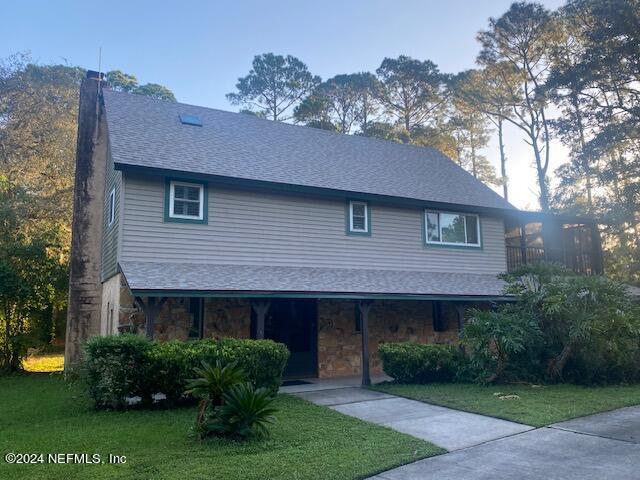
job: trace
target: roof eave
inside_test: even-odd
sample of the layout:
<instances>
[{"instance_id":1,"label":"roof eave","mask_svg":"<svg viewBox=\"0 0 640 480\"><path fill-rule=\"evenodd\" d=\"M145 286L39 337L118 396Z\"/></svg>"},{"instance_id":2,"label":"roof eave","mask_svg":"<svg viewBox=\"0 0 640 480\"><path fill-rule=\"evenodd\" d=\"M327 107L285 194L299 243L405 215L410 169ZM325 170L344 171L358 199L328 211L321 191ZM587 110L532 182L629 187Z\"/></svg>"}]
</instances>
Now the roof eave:
<instances>
[{"instance_id":1,"label":"roof eave","mask_svg":"<svg viewBox=\"0 0 640 480\"><path fill-rule=\"evenodd\" d=\"M336 292L304 291L247 291L225 290L151 289L144 289L132 288L131 291L134 296L143 297L192 297L215 298L303 298L330 299L367 300L413 300L432 301L436 300L447 301L514 301L515 297L511 295L463 295L388 293Z\"/></svg>"}]
</instances>

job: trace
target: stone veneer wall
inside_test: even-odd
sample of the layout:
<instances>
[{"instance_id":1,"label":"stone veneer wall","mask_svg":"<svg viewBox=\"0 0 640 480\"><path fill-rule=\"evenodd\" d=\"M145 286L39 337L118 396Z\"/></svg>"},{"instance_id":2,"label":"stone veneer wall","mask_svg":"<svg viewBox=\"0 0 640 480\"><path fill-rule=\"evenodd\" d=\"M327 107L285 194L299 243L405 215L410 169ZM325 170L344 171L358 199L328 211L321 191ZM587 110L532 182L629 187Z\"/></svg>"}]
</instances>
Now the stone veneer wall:
<instances>
[{"instance_id":1,"label":"stone veneer wall","mask_svg":"<svg viewBox=\"0 0 640 480\"><path fill-rule=\"evenodd\" d=\"M375 301L369 315L369 346L371 375L378 375L382 374L382 365L377 352L379 343L387 342L412 341L423 343L455 343L458 339L458 323L451 311L447 312L447 330L443 332L433 331L432 304L428 301ZM356 375L361 374L361 333L355 331L355 301L320 299L318 306L318 351L319 373L321 378Z\"/></svg>"},{"instance_id":2,"label":"stone veneer wall","mask_svg":"<svg viewBox=\"0 0 640 480\"><path fill-rule=\"evenodd\" d=\"M458 339L458 327L457 318L452 310L446 310L447 328L443 333L433 331L432 304L428 301L375 301L369 314L369 343L371 375L382 374L382 365L377 352L379 344L385 342L413 341L424 343L455 343ZM361 333L355 331L355 302L350 300L319 299L318 304L318 369L320 378L357 375L361 374ZM239 338L250 338L251 308L249 299L211 298L205 299L204 314L204 338L234 337ZM159 340L187 339L190 324L188 299L170 298L164 305L156 322L155 338ZM144 332L145 317L136 307L124 279L121 284L119 326L131 326L130 330Z\"/></svg>"},{"instance_id":3,"label":"stone veneer wall","mask_svg":"<svg viewBox=\"0 0 640 480\"><path fill-rule=\"evenodd\" d=\"M205 298L204 303L204 320L203 337L210 338L233 337L238 338L250 338L251 312L251 307L248 299L221 298ZM163 306L156 320L154 338L162 341L171 340L187 340L191 324L188 298L169 298ZM123 278L120 289L119 326L127 326L131 331L144 332L145 316L136 306L130 291Z\"/></svg>"}]
</instances>

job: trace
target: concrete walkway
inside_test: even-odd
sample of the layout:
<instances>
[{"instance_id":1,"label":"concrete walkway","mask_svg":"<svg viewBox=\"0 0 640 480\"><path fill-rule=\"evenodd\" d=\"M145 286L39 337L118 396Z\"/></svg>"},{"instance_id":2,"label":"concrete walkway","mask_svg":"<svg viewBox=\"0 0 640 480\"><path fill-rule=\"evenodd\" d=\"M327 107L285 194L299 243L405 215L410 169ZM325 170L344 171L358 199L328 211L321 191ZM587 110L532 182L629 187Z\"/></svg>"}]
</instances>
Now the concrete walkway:
<instances>
[{"instance_id":1,"label":"concrete walkway","mask_svg":"<svg viewBox=\"0 0 640 480\"><path fill-rule=\"evenodd\" d=\"M423 460L388 471L371 478L379 480L507 480L524 480L553 479L572 480L637 480L640 476L640 406L636 406L593 415L555 424L545 428L540 428L510 437L500 439L470 448Z\"/></svg>"},{"instance_id":2,"label":"concrete walkway","mask_svg":"<svg viewBox=\"0 0 640 480\"><path fill-rule=\"evenodd\" d=\"M298 391L292 394L317 404L327 406L341 413L373 423L379 424L433 443L450 451L465 448L530 430L534 428L521 424L432 405L417 401L355 387L345 386L341 388L323 389L316 388L306 391Z\"/></svg>"},{"instance_id":3,"label":"concrete walkway","mask_svg":"<svg viewBox=\"0 0 640 480\"><path fill-rule=\"evenodd\" d=\"M339 384L314 384L310 386L296 386L296 392L284 391L351 416L392 428L446 448L450 453L418 461L377 475L369 480L556 480L640 480L640 406L630 407L580 418L537 429L516 423L431 405L357 387L355 382L345 381Z\"/></svg>"}]
</instances>

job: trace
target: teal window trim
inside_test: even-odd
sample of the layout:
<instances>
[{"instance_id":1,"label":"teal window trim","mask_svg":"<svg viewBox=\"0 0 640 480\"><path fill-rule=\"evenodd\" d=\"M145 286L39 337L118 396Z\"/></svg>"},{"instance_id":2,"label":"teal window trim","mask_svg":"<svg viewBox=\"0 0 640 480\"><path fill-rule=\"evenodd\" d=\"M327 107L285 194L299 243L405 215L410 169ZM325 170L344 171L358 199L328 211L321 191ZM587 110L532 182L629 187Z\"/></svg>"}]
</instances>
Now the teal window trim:
<instances>
[{"instance_id":1,"label":"teal window trim","mask_svg":"<svg viewBox=\"0 0 640 480\"><path fill-rule=\"evenodd\" d=\"M206 224L208 223L208 186L207 182L197 181L179 178L166 177L165 180L164 216L164 222L169 223L183 223ZM201 189L201 208L202 214L201 218L187 218L171 216L171 194L172 184L179 183L195 186L199 186Z\"/></svg>"},{"instance_id":2,"label":"teal window trim","mask_svg":"<svg viewBox=\"0 0 640 480\"><path fill-rule=\"evenodd\" d=\"M356 199L347 199L345 206L345 230L347 235L358 236L371 236L372 228L372 215L370 202L368 201ZM366 231L356 230L352 230L352 203L361 204L365 204L365 212L367 229Z\"/></svg>"},{"instance_id":3,"label":"teal window trim","mask_svg":"<svg viewBox=\"0 0 640 480\"><path fill-rule=\"evenodd\" d=\"M437 248L475 250L483 250L483 240L482 223L480 215L475 213L446 211L444 210L424 209L422 213L422 232L423 246L430 248L434 247ZM471 216L476 217L476 221L478 237L478 244L456 243L452 243L436 241L429 241L427 233L427 224L426 217L428 213L433 213L440 214L442 213L456 215ZM466 228L466 221L465 223L465 230Z\"/></svg>"},{"instance_id":4,"label":"teal window trim","mask_svg":"<svg viewBox=\"0 0 640 480\"><path fill-rule=\"evenodd\" d=\"M115 220L116 201L115 196L115 187L113 187L109 193L108 204L107 208L108 210L107 214L108 218L107 226L110 227L114 224Z\"/></svg>"}]
</instances>

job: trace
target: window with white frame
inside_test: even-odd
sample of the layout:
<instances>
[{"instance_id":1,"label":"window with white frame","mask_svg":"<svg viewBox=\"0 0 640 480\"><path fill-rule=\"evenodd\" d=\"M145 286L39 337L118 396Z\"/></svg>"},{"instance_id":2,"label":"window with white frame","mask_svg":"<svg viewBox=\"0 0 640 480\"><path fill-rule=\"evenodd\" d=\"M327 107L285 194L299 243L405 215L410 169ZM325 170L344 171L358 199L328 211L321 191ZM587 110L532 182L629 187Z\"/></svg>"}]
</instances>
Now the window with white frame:
<instances>
[{"instance_id":1,"label":"window with white frame","mask_svg":"<svg viewBox=\"0 0 640 480\"><path fill-rule=\"evenodd\" d=\"M478 215L473 214L451 213L447 212L425 211L425 229L426 243L431 244L473 246L480 247L480 225Z\"/></svg>"},{"instance_id":2,"label":"window with white frame","mask_svg":"<svg viewBox=\"0 0 640 480\"><path fill-rule=\"evenodd\" d=\"M110 193L109 195L108 208L108 226L110 226L114 223L115 219L115 188L113 188Z\"/></svg>"},{"instance_id":3,"label":"window with white frame","mask_svg":"<svg viewBox=\"0 0 640 480\"><path fill-rule=\"evenodd\" d=\"M369 234L369 206L367 202L359 201L349 201L349 232L356 233Z\"/></svg>"},{"instance_id":4,"label":"window with white frame","mask_svg":"<svg viewBox=\"0 0 640 480\"><path fill-rule=\"evenodd\" d=\"M173 218L193 220L202 220L204 209L204 184L189 183L178 181L170 181L169 211L169 217Z\"/></svg>"}]
</instances>

